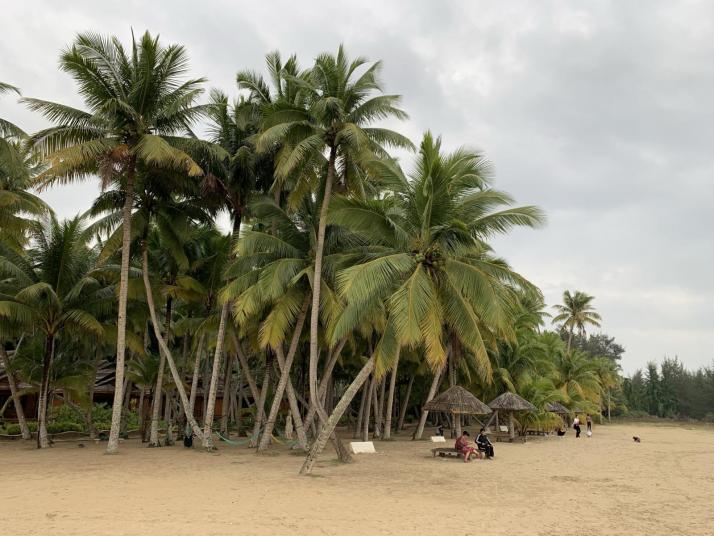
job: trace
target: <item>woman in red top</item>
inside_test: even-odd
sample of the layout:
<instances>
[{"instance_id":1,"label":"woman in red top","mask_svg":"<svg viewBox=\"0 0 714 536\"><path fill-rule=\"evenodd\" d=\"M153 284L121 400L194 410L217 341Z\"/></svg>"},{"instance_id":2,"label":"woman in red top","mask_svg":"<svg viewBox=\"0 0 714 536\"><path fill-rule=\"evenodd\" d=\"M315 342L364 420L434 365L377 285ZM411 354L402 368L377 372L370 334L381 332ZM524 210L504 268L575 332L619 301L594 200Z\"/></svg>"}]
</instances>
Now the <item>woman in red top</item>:
<instances>
[{"instance_id":1,"label":"woman in red top","mask_svg":"<svg viewBox=\"0 0 714 536\"><path fill-rule=\"evenodd\" d=\"M469 443L469 435L468 431L464 431L461 437L457 438L455 445L456 450L463 456L465 462L470 461L472 456L478 457L478 452L476 448L472 447Z\"/></svg>"}]
</instances>

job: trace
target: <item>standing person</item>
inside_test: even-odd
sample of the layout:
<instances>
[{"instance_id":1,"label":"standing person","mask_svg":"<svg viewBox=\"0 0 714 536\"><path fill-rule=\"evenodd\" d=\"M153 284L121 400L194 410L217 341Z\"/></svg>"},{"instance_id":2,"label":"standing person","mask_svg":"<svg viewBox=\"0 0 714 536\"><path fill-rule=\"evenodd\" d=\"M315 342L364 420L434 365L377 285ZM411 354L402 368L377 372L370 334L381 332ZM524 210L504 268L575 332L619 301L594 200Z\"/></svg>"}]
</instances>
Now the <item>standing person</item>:
<instances>
[{"instance_id":1,"label":"standing person","mask_svg":"<svg viewBox=\"0 0 714 536\"><path fill-rule=\"evenodd\" d=\"M476 439L476 443L479 451L484 452L487 459L492 459L494 456L494 449L492 444L486 435L484 428L481 428L479 433Z\"/></svg>"},{"instance_id":2,"label":"standing person","mask_svg":"<svg viewBox=\"0 0 714 536\"><path fill-rule=\"evenodd\" d=\"M573 428L575 429L576 433L576 438L579 438L581 433L580 420L578 416L576 416L573 422Z\"/></svg>"},{"instance_id":3,"label":"standing person","mask_svg":"<svg viewBox=\"0 0 714 536\"><path fill-rule=\"evenodd\" d=\"M588 433L589 431L591 435L592 431L592 416L589 414L587 414L586 419L586 427Z\"/></svg>"}]
</instances>

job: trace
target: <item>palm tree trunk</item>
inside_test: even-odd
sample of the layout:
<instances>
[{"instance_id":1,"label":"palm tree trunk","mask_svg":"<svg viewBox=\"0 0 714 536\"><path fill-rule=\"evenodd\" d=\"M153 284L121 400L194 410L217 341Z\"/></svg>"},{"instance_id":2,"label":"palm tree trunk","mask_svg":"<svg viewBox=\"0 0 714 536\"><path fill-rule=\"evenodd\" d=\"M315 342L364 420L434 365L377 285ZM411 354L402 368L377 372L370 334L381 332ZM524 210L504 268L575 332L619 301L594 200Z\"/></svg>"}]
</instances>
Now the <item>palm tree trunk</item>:
<instances>
[{"instance_id":1,"label":"palm tree trunk","mask_svg":"<svg viewBox=\"0 0 714 536\"><path fill-rule=\"evenodd\" d=\"M93 421L93 411L95 387L96 387L96 379L100 358L95 356L89 388L88 398L89 404L85 419L86 420L86 424L90 439L96 439L96 428Z\"/></svg>"},{"instance_id":2,"label":"palm tree trunk","mask_svg":"<svg viewBox=\"0 0 714 536\"><path fill-rule=\"evenodd\" d=\"M383 437L383 439L391 439L391 430L393 409L395 393L397 373L400 355L400 348L398 348L390 379L389 389L387 401L386 416Z\"/></svg>"},{"instance_id":3,"label":"palm tree trunk","mask_svg":"<svg viewBox=\"0 0 714 536\"><path fill-rule=\"evenodd\" d=\"M143 437L144 425L144 408L145 386L141 384L140 389L140 393L139 397L138 410L139 426L140 432Z\"/></svg>"},{"instance_id":4,"label":"palm tree trunk","mask_svg":"<svg viewBox=\"0 0 714 536\"><path fill-rule=\"evenodd\" d=\"M226 301L222 307L214 357L206 412L204 419L203 446L206 450L210 451L214 449L212 434L212 428L215 409L215 405L220 367L222 361L226 327L230 306L230 302Z\"/></svg>"},{"instance_id":5,"label":"palm tree trunk","mask_svg":"<svg viewBox=\"0 0 714 536\"><path fill-rule=\"evenodd\" d=\"M232 356L228 355L226 359L226 364L224 374L224 380L222 404L221 421L220 430L223 435L228 438L229 436L229 421L232 397L231 396L231 387L232 365L233 363Z\"/></svg>"},{"instance_id":6,"label":"palm tree trunk","mask_svg":"<svg viewBox=\"0 0 714 536\"><path fill-rule=\"evenodd\" d=\"M213 367L206 410L204 414L204 424L203 447L208 450L213 450L212 426L215 409L215 400L217 389L218 376L223 355L224 342L226 333L226 321L227 323L231 304L227 299L222 308L215 349ZM236 210L233 220L233 224L230 259L234 258L232 251L233 240L236 240L239 234L241 222L241 213ZM206 396L204 385L204 397Z\"/></svg>"},{"instance_id":7,"label":"palm tree trunk","mask_svg":"<svg viewBox=\"0 0 714 536\"><path fill-rule=\"evenodd\" d=\"M386 377L383 376L374 392L374 401L375 405L374 409L375 415L375 425L373 438L382 438L382 432L383 416L385 392Z\"/></svg>"},{"instance_id":8,"label":"palm tree trunk","mask_svg":"<svg viewBox=\"0 0 714 536\"><path fill-rule=\"evenodd\" d=\"M123 403L122 416L120 431L120 436L123 437L127 435L128 414L130 403L132 387L132 382L125 378L125 381L123 390L125 394Z\"/></svg>"},{"instance_id":9,"label":"palm tree trunk","mask_svg":"<svg viewBox=\"0 0 714 536\"><path fill-rule=\"evenodd\" d=\"M148 253L146 248L144 248L143 255L143 277L147 302L148 307L155 335L159 345L160 352L164 353L175 384L190 425L197 438L203 439L203 434L194 417L187 411L189 408L189 401L185 391L184 385L170 351L159 331L159 322L157 316L149 277L148 264ZM160 397L161 393L155 392L153 397Z\"/></svg>"},{"instance_id":10,"label":"palm tree trunk","mask_svg":"<svg viewBox=\"0 0 714 536\"><path fill-rule=\"evenodd\" d=\"M362 386L374 367L374 357L372 356L363 367L347 389L335 408L328 420L323 426L304 462L299 474L309 474L313 468L317 458L324 448L328 439L333 435L336 427L345 412L351 403L353 398Z\"/></svg>"},{"instance_id":11,"label":"palm tree trunk","mask_svg":"<svg viewBox=\"0 0 714 536\"><path fill-rule=\"evenodd\" d=\"M569 332L568 340L567 345L567 353L569 353L570 352L573 335L573 328L571 325Z\"/></svg>"},{"instance_id":12,"label":"palm tree trunk","mask_svg":"<svg viewBox=\"0 0 714 536\"><path fill-rule=\"evenodd\" d=\"M331 146L329 156L326 180L321 207L315 251L315 257L310 324L309 382L310 401L315 407L322 420L327 421L328 419L320 402L318 391L318 381L317 377L319 341L319 321L322 267L327 220L333 181L335 174L336 148Z\"/></svg>"},{"instance_id":13,"label":"palm tree trunk","mask_svg":"<svg viewBox=\"0 0 714 536\"><path fill-rule=\"evenodd\" d=\"M23 440L28 440L32 437L27 424L20 396L18 394L14 374L11 369L8 355L2 342L0 342L0 364L2 364L6 372L9 387L22 437Z\"/></svg>"},{"instance_id":14,"label":"palm tree trunk","mask_svg":"<svg viewBox=\"0 0 714 536\"><path fill-rule=\"evenodd\" d=\"M54 335L47 335L45 340L43 366L42 377L39 396L38 407L38 425L37 448L45 448L49 447L49 441L47 429L47 420L49 380L54 350Z\"/></svg>"},{"instance_id":15,"label":"palm tree trunk","mask_svg":"<svg viewBox=\"0 0 714 536\"><path fill-rule=\"evenodd\" d=\"M435 374L425 403L429 402L435 396L439 386L442 374L445 368L447 368L443 364ZM428 410L422 410L422 411L417 429L415 433L414 439L421 439L422 437L428 414Z\"/></svg>"},{"instance_id":16,"label":"palm tree trunk","mask_svg":"<svg viewBox=\"0 0 714 536\"><path fill-rule=\"evenodd\" d=\"M362 423L365 411L366 404L368 392L369 390L367 386L362 387L362 395L359 409L353 436L356 439L359 435L361 431L362 427Z\"/></svg>"},{"instance_id":17,"label":"palm tree trunk","mask_svg":"<svg viewBox=\"0 0 714 536\"><path fill-rule=\"evenodd\" d=\"M309 296L307 296L302 305L302 307L296 322L293 335L288 349L288 353L282 365L279 363L281 373L279 381L274 394L273 400L261 439L257 451L259 453L265 451L269 445L275 423L286 386L290 379L290 374L293 361L296 354L300 337L307 314L307 308L309 304ZM280 353L283 351L281 346Z\"/></svg>"},{"instance_id":18,"label":"palm tree trunk","mask_svg":"<svg viewBox=\"0 0 714 536\"><path fill-rule=\"evenodd\" d=\"M154 391L156 394L152 401L152 410L151 429L149 443L149 447L156 447L160 446L158 434L158 429L160 414L162 397L163 379L166 359L164 352L160 352L156 384ZM165 324L164 339L168 344L171 318L172 302L172 298L169 296L166 301L166 313ZM148 273L148 261L143 268ZM146 251L146 243L144 246L145 254L148 260L148 255ZM157 337L161 336L157 333Z\"/></svg>"},{"instance_id":19,"label":"palm tree trunk","mask_svg":"<svg viewBox=\"0 0 714 536\"><path fill-rule=\"evenodd\" d=\"M256 402L256 413L253 432L249 442L249 448L255 448L258 444L258 437L262 423L263 423L265 410L265 403L270 383L270 368L271 368L268 355L266 355L265 371L263 381L259 398Z\"/></svg>"},{"instance_id":20,"label":"palm tree trunk","mask_svg":"<svg viewBox=\"0 0 714 536\"><path fill-rule=\"evenodd\" d=\"M189 413L195 417L195 413L194 411L199 379L201 357L205 336L205 334L202 334L198 342L194 364L189 403Z\"/></svg>"},{"instance_id":21,"label":"palm tree trunk","mask_svg":"<svg viewBox=\"0 0 714 536\"><path fill-rule=\"evenodd\" d=\"M242 371L251 392L251 395L254 401L257 401L260 395L257 385L249 367L247 357L238 341L233 334L233 341Z\"/></svg>"},{"instance_id":22,"label":"palm tree trunk","mask_svg":"<svg viewBox=\"0 0 714 536\"><path fill-rule=\"evenodd\" d=\"M170 446L174 444L173 431L173 421L172 423L173 415L173 395L171 391L167 391L165 395L164 418L167 427L165 443L166 446Z\"/></svg>"},{"instance_id":23,"label":"palm tree trunk","mask_svg":"<svg viewBox=\"0 0 714 536\"><path fill-rule=\"evenodd\" d=\"M325 366L319 388L319 397L322 402L325 397L329 378L331 378L334 367L348 339L344 336L332 350ZM305 427L306 429L312 426L317 409L312 403L309 406L307 415L305 419Z\"/></svg>"},{"instance_id":24,"label":"palm tree trunk","mask_svg":"<svg viewBox=\"0 0 714 536\"><path fill-rule=\"evenodd\" d=\"M238 385L235 415L236 431L237 436L240 437L241 433L242 417L243 387L243 380L241 372L244 368L240 365L238 380Z\"/></svg>"},{"instance_id":25,"label":"palm tree trunk","mask_svg":"<svg viewBox=\"0 0 714 536\"><path fill-rule=\"evenodd\" d=\"M370 381L368 389L367 398L364 415L363 416L363 422L362 441L369 441L369 433L370 415L373 402L373 396L375 388L376 381L373 375Z\"/></svg>"},{"instance_id":26,"label":"palm tree trunk","mask_svg":"<svg viewBox=\"0 0 714 536\"><path fill-rule=\"evenodd\" d=\"M400 415L397 428L397 432L403 430L404 426L404 422L407 410L414 381L414 374L410 378L406 393L400 409Z\"/></svg>"},{"instance_id":27,"label":"palm tree trunk","mask_svg":"<svg viewBox=\"0 0 714 536\"><path fill-rule=\"evenodd\" d=\"M125 199L122 218L122 245L117 325L117 345L114 399L112 409L112 418L110 432L106 452L112 454L117 452L121 423L123 395L122 389L124 380L126 337L128 286L131 237L131 214L133 202L134 177L136 161L133 157L129 164L125 189Z\"/></svg>"}]
</instances>

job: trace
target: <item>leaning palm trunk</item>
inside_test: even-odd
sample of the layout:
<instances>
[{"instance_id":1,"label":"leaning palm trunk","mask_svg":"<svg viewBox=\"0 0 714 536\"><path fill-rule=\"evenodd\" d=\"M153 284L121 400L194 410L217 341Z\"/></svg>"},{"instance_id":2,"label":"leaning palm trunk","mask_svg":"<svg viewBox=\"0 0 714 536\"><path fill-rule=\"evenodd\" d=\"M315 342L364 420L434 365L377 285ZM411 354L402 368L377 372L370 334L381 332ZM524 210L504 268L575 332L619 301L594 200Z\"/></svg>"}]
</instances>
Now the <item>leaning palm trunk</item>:
<instances>
[{"instance_id":1,"label":"leaning palm trunk","mask_svg":"<svg viewBox=\"0 0 714 536\"><path fill-rule=\"evenodd\" d=\"M212 434L212 428L215 409L215 405L220 368L223 355L223 349L225 337L226 325L228 318L230 302L226 301L222 307L216 345L214 356L212 372L205 417L204 420L203 447L209 451L214 449Z\"/></svg>"},{"instance_id":2,"label":"leaning palm trunk","mask_svg":"<svg viewBox=\"0 0 714 536\"><path fill-rule=\"evenodd\" d=\"M328 439L333 435L336 427L345 412L351 403L354 397L366 380L374 367L374 356L370 358L347 389L335 408L328 420L323 426L307 456L301 469L299 474L309 474L313 468L317 458L324 448Z\"/></svg>"},{"instance_id":3,"label":"leaning palm trunk","mask_svg":"<svg viewBox=\"0 0 714 536\"><path fill-rule=\"evenodd\" d=\"M160 351L159 362L155 391L157 394L152 401L152 412L151 427L149 443L149 447L158 447L160 444L158 433L159 418L161 409L162 393L165 364L165 354ZM168 345L172 305L172 298L168 297L166 301L166 313L164 339ZM148 272L148 263L142 268Z\"/></svg>"},{"instance_id":4,"label":"leaning palm trunk","mask_svg":"<svg viewBox=\"0 0 714 536\"><path fill-rule=\"evenodd\" d=\"M192 414L187 411L189 408L189 401L185 391L184 386L171 353L162 336L159 330L159 324L157 316L149 277L148 266L148 252L144 247L143 258L143 277L146 295L151 321L160 351L164 353L175 384L187 417L188 422L192 428L193 432L199 439L203 439L203 434L195 419ZM160 397L161 393L155 392L153 397Z\"/></svg>"},{"instance_id":5,"label":"leaning palm trunk","mask_svg":"<svg viewBox=\"0 0 714 536\"><path fill-rule=\"evenodd\" d=\"M270 370L271 366L269 362L269 359L266 355L265 371L259 399L257 401L256 413L253 432L249 442L249 448L255 448L258 444L258 438L262 424L263 424L265 412L265 403L270 382Z\"/></svg>"},{"instance_id":6,"label":"leaning palm trunk","mask_svg":"<svg viewBox=\"0 0 714 536\"><path fill-rule=\"evenodd\" d=\"M393 408L397 374L400 354L400 350L398 347L397 353L391 374L387 402L385 423L383 433L383 439L391 439L391 432Z\"/></svg>"},{"instance_id":7,"label":"leaning palm trunk","mask_svg":"<svg viewBox=\"0 0 714 536\"><path fill-rule=\"evenodd\" d=\"M17 391L14 375L9 365L9 358L1 341L0 343L0 364L2 364L5 369L8 381L8 383L19 425L22 439L27 440L31 439L31 435L25 417L20 397Z\"/></svg>"},{"instance_id":8,"label":"leaning palm trunk","mask_svg":"<svg viewBox=\"0 0 714 536\"><path fill-rule=\"evenodd\" d=\"M127 176L122 219L123 230L122 235L122 245L117 325L117 347L114 397L113 401L111 427L106 452L110 454L117 452L121 425L123 394L122 390L124 379L126 336L128 285L131 235L131 214L133 202L133 196L135 161L131 159Z\"/></svg>"},{"instance_id":9,"label":"leaning palm trunk","mask_svg":"<svg viewBox=\"0 0 714 536\"><path fill-rule=\"evenodd\" d=\"M293 361L296 354L300 336L301 335L307 312L308 303L308 298L306 298L303 303L300 313L297 319L293 335L287 355L282 366L280 366L281 372L280 378L273 396L273 400L258 447L257 452L262 452L266 450L270 443L274 426L286 386L290 378L290 373Z\"/></svg>"},{"instance_id":10,"label":"leaning palm trunk","mask_svg":"<svg viewBox=\"0 0 714 536\"><path fill-rule=\"evenodd\" d=\"M435 374L425 403L430 401L434 397L439 386L442 374L446 366L442 365ZM414 436L415 439L420 439L422 437L428 414L428 410L422 410L418 426Z\"/></svg>"},{"instance_id":11,"label":"leaning palm trunk","mask_svg":"<svg viewBox=\"0 0 714 536\"><path fill-rule=\"evenodd\" d=\"M407 389L400 411L400 415L397 428L397 431L401 431L404 427L404 423L412 389L414 381L414 376L412 375L409 382Z\"/></svg>"},{"instance_id":12,"label":"leaning palm trunk","mask_svg":"<svg viewBox=\"0 0 714 536\"><path fill-rule=\"evenodd\" d=\"M194 408L197 395L197 391L199 378L201 357L205 335L202 334L198 342L193 370L192 380L189 403L189 413L193 416L195 416Z\"/></svg>"},{"instance_id":13,"label":"leaning palm trunk","mask_svg":"<svg viewBox=\"0 0 714 536\"><path fill-rule=\"evenodd\" d=\"M54 350L54 337L51 335L47 335L45 342L42 377L38 405L38 425L37 448L45 448L49 447L49 441L47 429L48 394L49 388L49 380Z\"/></svg>"},{"instance_id":14,"label":"leaning palm trunk","mask_svg":"<svg viewBox=\"0 0 714 536\"><path fill-rule=\"evenodd\" d=\"M236 337L233 334L233 341L239 361L242 372L247 382L254 401L258 399L260 394L257 385L248 365L247 357L243 350L243 349Z\"/></svg>"}]
</instances>

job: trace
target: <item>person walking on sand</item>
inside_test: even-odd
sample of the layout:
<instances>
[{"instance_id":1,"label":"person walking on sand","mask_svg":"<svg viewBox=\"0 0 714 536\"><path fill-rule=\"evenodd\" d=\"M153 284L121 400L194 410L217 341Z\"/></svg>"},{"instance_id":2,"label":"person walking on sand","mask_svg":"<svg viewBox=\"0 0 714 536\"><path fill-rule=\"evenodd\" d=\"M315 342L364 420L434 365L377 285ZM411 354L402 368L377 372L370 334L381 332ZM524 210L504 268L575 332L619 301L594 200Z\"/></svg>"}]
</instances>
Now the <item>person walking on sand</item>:
<instances>
[{"instance_id":1,"label":"person walking on sand","mask_svg":"<svg viewBox=\"0 0 714 536\"><path fill-rule=\"evenodd\" d=\"M589 414L587 414L586 419L586 428L587 432L592 433L592 416Z\"/></svg>"},{"instance_id":2,"label":"person walking on sand","mask_svg":"<svg viewBox=\"0 0 714 536\"><path fill-rule=\"evenodd\" d=\"M573 427L576 432L576 438L579 438L581 433L580 420L578 416L576 416L573 422Z\"/></svg>"}]
</instances>

